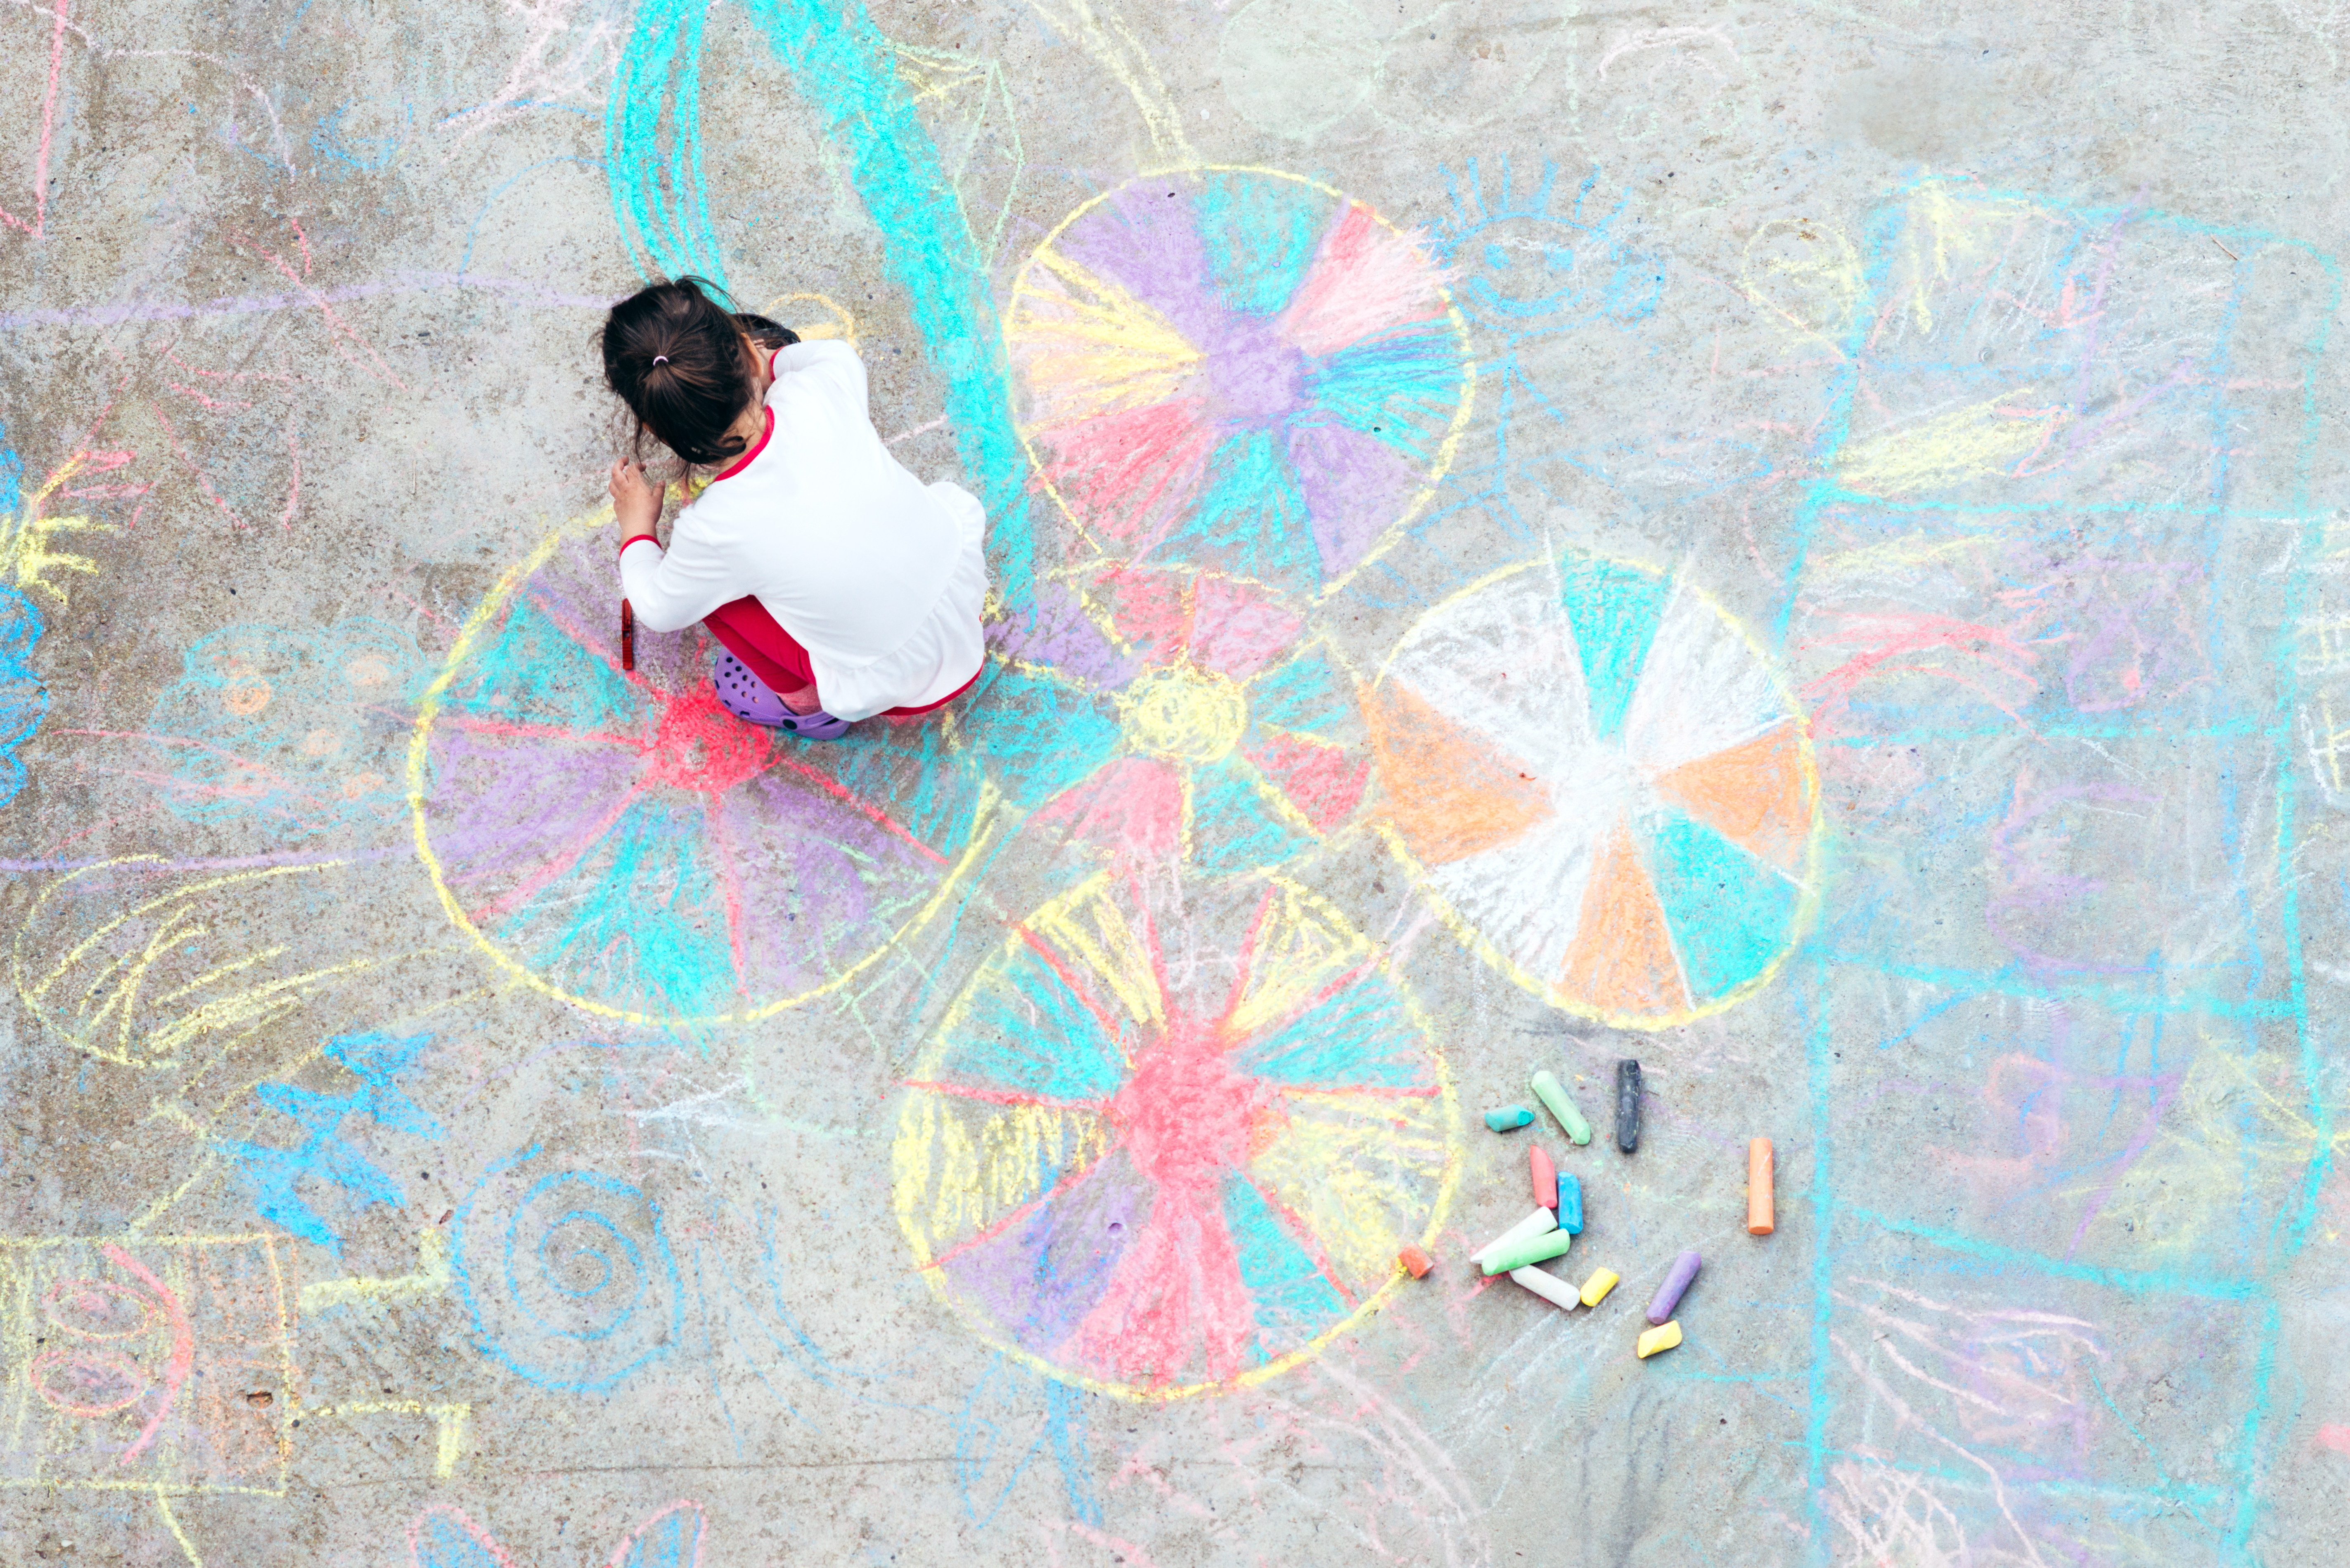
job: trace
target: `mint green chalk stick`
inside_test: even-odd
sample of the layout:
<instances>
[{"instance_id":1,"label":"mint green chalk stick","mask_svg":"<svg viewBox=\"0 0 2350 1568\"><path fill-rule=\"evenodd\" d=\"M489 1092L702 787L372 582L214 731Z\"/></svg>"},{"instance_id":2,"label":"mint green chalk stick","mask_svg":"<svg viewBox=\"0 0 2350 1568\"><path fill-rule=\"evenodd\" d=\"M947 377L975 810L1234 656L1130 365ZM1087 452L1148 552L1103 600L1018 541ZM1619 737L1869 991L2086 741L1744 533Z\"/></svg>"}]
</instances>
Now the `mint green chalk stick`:
<instances>
[{"instance_id":1,"label":"mint green chalk stick","mask_svg":"<svg viewBox=\"0 0 2350 1568\"><path fill-rule=\"evenodd\" d=\"M1561 1231L1552 1231L1526 1238L1505 1248L1493 1249L1483 1255L1481 1267L1487 1275L1507 1272L1564 1255L1572 1245L1573 1234Z\"/></svg>"},{"instance_id":2,"label":"mint green chalk stick","mask_svg":"<svg viewBox=\"0 0 2350 1568\"><path fill-rule=\"evenodd\" d=\"M1559 1123L1572 1141L1578 1145L1588 1145L1592 1136L1590 1126L1554 1075L1546 1069L1534 1073L1530 1085L1533 1092Z\"/></svg>"}]
</instances>

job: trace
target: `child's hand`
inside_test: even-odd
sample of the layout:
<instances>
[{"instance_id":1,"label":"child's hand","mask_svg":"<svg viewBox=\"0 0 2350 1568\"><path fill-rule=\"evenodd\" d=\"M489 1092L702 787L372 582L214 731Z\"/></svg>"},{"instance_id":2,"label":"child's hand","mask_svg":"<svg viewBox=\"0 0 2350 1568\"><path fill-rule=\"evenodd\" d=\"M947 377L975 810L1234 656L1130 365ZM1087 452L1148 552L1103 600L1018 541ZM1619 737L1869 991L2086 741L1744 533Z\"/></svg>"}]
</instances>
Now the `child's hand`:
<instances>
[{"instance_id":1,"label":"child's hand","mask_svg":"<svg viewBox=\"0 0 2350 1568\"><path fill-rule=\"evenodd\" d=\"M636 535L652 533L660 510L663 487L649 484L640 466L623 458L615 462L610 471L608 489L623 540Z\"/></svg>"}]
</instances>

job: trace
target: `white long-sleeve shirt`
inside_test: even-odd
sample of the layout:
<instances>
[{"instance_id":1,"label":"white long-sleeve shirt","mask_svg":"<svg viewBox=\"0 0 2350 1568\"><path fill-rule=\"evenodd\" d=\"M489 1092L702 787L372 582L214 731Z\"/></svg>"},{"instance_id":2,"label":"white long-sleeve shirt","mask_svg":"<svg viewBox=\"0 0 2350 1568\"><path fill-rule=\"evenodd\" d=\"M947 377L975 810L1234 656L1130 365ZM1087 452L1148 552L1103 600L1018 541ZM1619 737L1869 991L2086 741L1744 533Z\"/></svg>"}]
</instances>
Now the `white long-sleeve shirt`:
<instances>
[{"instance_id":1,"label":"white long-sleeve shirt","mask_svg":"<svg viewBox=\"0 0 2350 1568\"><path fill-rule=\"evenodd\" d=\"M734 599L753 595L809 654L820 701L835 716L854 721L895 707L919 707L944 699L973 678L984 656L980 617L986 586L983 510L977 499L951 482L924 484L895 460L869 420L865 367L847 342L825 339L785 346L773 358L764 435L676 516L668 550L642 537L620 552L621 587L640 624L654 631L680 631Z\"/></svg>"}]
</instances>

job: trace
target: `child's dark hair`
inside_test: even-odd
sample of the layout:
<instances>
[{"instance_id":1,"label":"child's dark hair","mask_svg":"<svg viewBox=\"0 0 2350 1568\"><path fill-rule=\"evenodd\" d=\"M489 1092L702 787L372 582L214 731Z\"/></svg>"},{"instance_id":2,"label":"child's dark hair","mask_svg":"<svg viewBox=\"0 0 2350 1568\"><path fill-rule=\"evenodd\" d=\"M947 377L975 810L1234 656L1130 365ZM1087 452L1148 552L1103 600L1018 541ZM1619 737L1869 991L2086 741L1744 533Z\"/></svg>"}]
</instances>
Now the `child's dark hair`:
<instances>
[{"instance_id":1,"label":"child's dark hair","mask_svg":"<svg viewBox=\"0 0 2350 1568\"><path fill-rule=\"evenodd\" d=\"M702 278L688 275L650 286L613 306L603 327L601 343L608 387L627 405L636 422L630 439L632 455L642 461L644 435L650 434L688 463L717 466L741 454L746 443L728 431L753 400L753 384L743 345L748 321L771 329L763 317L736 317L723 289Z\"/></svg>"}]
</instances>

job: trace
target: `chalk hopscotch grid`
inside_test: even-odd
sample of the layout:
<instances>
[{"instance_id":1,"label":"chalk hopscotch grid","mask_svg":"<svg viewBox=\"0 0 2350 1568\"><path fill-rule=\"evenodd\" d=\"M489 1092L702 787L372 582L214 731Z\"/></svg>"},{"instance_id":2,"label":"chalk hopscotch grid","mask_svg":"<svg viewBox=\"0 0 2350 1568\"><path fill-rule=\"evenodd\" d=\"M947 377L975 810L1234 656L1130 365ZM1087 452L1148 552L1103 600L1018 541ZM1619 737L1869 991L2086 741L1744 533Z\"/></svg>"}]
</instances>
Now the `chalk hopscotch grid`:
<instances>
[{"instance_id":1,"label":"chalk hopscotch grid","mask_svg":"<svg viewBox=\"0 0 2350 1568\"><path fill-rule=\"evenodd\" d=\"M2290 508L2231 508L2225 500L2228 410L2216 390L2208 416L2218 452L2209 502L2019 503L1898 502L1843 488L1834 476L1851 439L1853 406L1876 314L1856 308L1844 346L1846 369L1818 453L1820 476L1804 486L1774 639L1784 649L1822 517L1835 505L1926 519L1987 519L2062 512L2107 518L2150 515L2200 521L2204 558L2216 567L2226 544L2219 524L2286 524L2301 533L2272 661L2277 682L2271 713L2175 726L2100 718L2031 725L2041 735L2090 739L2266 742L2276 768L2271 873L2278 890L2273 935L2285 958L2282 995L2153 994L2106 980L2049 983L2010 969L1989 972L1917 965L1832 947L1816 935L1806 956L1811 981L1793 999L1808 1012L1806 1084L1812 1128L1812 1314L1804 1437L1809 1561L1829 1563L1838 1542L1826 1511L1832 1464L1856 1458L1838 1423L1846 1397L1832 1338L1846 1314L1837 1299L1837 1262L1877 1238L1916 1243L1950 1260L1950 1268L1996 1271L2012 1282L2026 1272L2123 1293L2236 1311L2235 1338L2251 1343L2252 1379L2241 1423L2216 1462L2239 1478L2236 1490L2184 1486L2115 1487L2055 1480L1988 1483L2004 1512L2007 1492L2043 1493L2052 1505L2076 1495L2107 1503L2119 1517L2150 1518L2175 1501L2230 1512L2221 1542L2230 1561L2249 1562L2280 1316L2272 1278L2307 1241L2318 1194L2332 1163L2333 1122L2318 1082L2322 1063L2311 1025L2293 862L2303 659L2295 656L2310 564L2324 556L2328 524L2312 496L2312 460L2318 431L2314 382L2341 289L2335 259L2303 244L2292 247L2322 270L2327 288L2324 323L2302 348L2302 423ZM2278 1249L2264 1270L2111 1269L2014 1247L1910 1217L1848 1206L1837 1153L1838 1085L1854 1072L1836 1064L1835 974L1846 968L1946 989L1953 1001L1986 996L2100 1002L2120 1012L2177 1012L2291 1024L2312 1137L2312 1155ZM2137 221L2168 226L2179 234L2225 243L2233 258L2261 244L2288 244L2267 236L2145 211L2098 209L2069 214L2088 233ZM1881 297L1899 256L1892 241L1912 207L1899 199L1882 208L1871 234L1863 301ZM1932 726L1893 733L1826 736L1823 744L1869 748L2012 736L2012 726ZM2238 262L2210 378L2222 391L2249 268ZM1954 1469L1934 1479L1981 1489L1984 1475ZM1983 199L2033 204L2027 196L1986 191ZM1866 1459L1878 1469L1903 1469L1879 1454Z\"/></svg>"}]
</instances>

